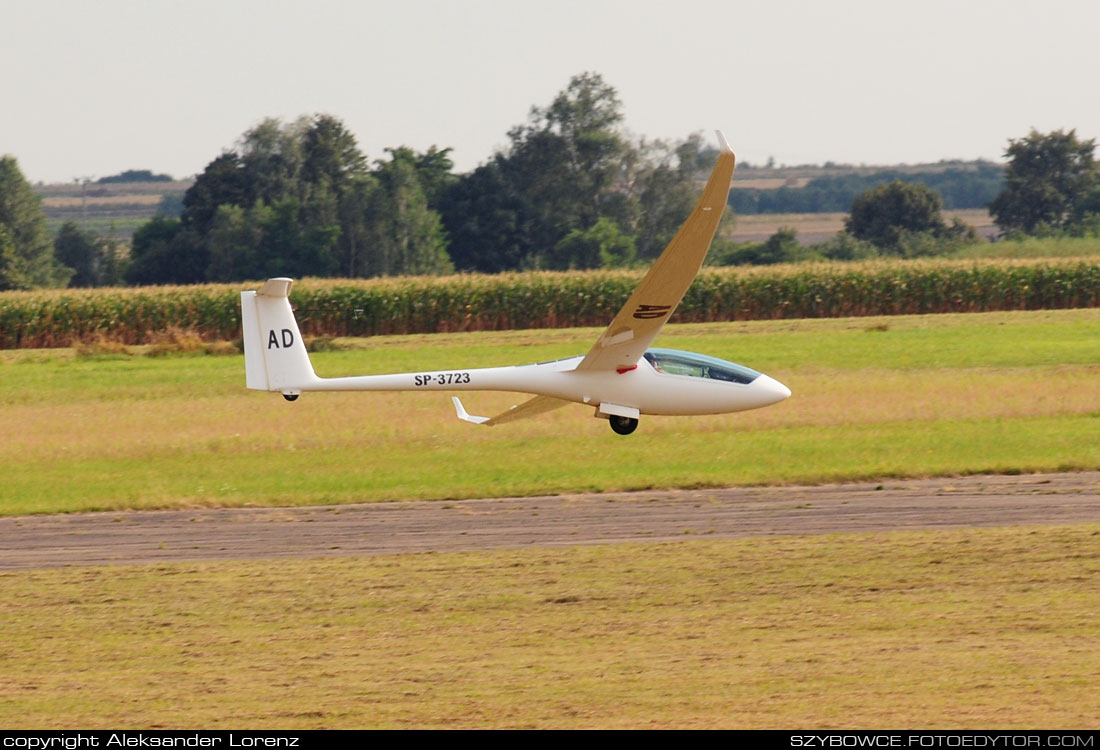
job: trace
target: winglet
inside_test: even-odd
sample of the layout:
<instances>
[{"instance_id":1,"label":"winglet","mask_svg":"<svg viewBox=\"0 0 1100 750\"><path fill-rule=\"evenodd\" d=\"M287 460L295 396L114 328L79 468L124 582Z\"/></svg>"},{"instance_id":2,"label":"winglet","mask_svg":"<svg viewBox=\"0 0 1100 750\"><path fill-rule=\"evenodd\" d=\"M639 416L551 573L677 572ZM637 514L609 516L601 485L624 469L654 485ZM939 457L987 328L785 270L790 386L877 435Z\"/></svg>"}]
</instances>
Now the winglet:
<instances>
[{"instance_id":1,"label":"winglet","mask_svg":"<svg viewBox=\"0 0 1100 750\"><path fill-rule=\"evenodd\" d=\"M722 151L732 153L733 151L726 138L720 129L715 131Z\"/></svg>"},{"instance_id":2,"label":"winglet","mask_svg":"<svg viewBox=\"0 0 1100 750\"><path fill-rule=\"evenodd\" d=\"M457 396L452 396L452 400L456 409L457 416L462 420L477 424L481 424L490 421L488 417L469 415L465 409L460 400Z\"/></svg>"}]
</instances>

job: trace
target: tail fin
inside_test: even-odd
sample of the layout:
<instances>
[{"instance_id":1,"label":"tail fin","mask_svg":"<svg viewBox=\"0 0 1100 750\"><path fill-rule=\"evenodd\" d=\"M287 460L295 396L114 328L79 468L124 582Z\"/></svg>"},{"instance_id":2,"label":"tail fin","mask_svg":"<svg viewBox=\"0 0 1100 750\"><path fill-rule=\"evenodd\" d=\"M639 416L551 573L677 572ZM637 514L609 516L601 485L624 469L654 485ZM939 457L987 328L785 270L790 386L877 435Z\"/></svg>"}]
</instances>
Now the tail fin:
<instances>
[{"instance_id":1,"label":"tail fin","mask_svg":"<svg viewBox=\"0 0 1100 750\"><path fill-rule=\"evenodd\" d=\"M281 392L286 396L295 396L303 390L308 390L318 379L311 364L288 298L293 281L288 278L270 278L258 291L241 292L242 321L246 367L246 384L248 388Z\"/></svg>"}]
</instances>

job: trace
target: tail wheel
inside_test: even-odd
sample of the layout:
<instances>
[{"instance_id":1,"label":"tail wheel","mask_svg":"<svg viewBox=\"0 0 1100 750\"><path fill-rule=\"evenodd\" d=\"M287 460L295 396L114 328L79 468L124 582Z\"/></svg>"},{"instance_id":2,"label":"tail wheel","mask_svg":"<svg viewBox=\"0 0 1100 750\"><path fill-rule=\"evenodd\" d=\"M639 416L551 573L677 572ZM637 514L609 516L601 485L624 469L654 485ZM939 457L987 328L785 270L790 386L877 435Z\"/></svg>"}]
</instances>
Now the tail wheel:
<instances>
[{"instance_id":1,"label":"tail wheel","mask_svg":"<svg viewBox=\"0 0 1100 750\"><path fill-rule=\"evenodd\" d=\"M625 417L614 415L610 415L609 420L610 426L615 433L622 435L628 435L635 431L638 425L638 419L629 417Z\"/></svg>"},{"instance_id":2,"label":"tail wheel","mask_svg":"<svg viewBox=\"0 0 1100 750\"><path fill-rule=\"evenodd\" d=\"M299 394L283 394L284 399L288 401L292 402L298 399Z\"/></svg>"}]
</instances>

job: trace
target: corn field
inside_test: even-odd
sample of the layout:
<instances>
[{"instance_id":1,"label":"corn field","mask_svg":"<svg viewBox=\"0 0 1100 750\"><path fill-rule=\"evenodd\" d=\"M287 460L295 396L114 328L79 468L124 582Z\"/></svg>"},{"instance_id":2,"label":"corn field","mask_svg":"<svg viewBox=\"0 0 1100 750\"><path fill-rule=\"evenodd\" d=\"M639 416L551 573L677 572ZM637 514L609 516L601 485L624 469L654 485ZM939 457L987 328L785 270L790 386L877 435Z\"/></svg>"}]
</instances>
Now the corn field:
<instances>
[{"instance_id":1,"label":"corn field","mask_svg":"<svg viewBox=\"0 0 1100 750\"><path fill-rule=\"evenodd\" d=\"M1080 260L939 260L820 264L703 270L673 317L673 321L689 322L1100 307L1100 261ZM367 336L385 334L570 327L606 325L629 296L645 271L597 271L351 280L305 280L296 284L291 298L305 336ZM0 293L0 348L63 347L98 337L127 344L143 344L170 329L193 330L205 340L232 340L240 337L239 292L260 285L249 284Z\"/></svg>"}]
</instances>

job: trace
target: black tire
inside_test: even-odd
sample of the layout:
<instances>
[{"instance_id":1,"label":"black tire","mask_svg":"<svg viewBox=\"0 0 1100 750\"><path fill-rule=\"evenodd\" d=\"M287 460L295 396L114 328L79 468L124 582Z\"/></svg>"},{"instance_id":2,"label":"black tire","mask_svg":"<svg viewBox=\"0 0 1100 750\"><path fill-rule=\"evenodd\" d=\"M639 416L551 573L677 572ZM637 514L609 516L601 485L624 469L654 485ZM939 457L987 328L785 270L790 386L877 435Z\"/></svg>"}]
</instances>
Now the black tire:
<instances>
[{"instance_id":1,"label":"black tire","mask_svg":"<svg viewBox=\"0 0 1100 750\"><path fill-rule=\"evenodd\" d=\"M283 394L284 399L290 402L297 400L300 394Z\"/></svg>"},{"instance_id":2,"label":"black tire","mask_svg":"<svg viewBox=\"0 0 1100 750\"><path fill-rule=\"evenodd\" d=\"M609 422L612 429L615 433L622 435L628 435L635 431L638 425L639 420L635 418L625 417L614 415L610 415Z\"/></svg>"}]
</instances>

